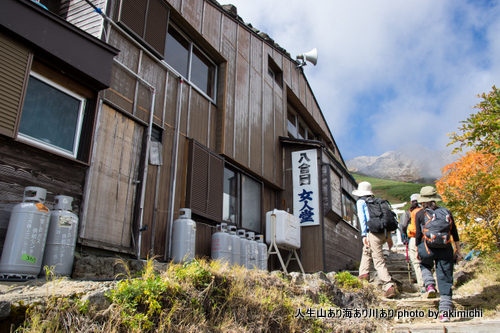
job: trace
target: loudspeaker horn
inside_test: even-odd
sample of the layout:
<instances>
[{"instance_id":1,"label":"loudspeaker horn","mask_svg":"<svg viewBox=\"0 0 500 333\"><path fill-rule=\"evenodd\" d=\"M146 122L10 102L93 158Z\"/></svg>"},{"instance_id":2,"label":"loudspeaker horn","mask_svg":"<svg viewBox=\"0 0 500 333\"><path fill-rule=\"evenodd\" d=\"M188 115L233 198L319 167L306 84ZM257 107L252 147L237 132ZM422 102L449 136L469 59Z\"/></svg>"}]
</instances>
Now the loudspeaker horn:
<instances>
[{"instance_id":1,"label":"loudspeaker horn","mask_svg":"<svg viewBox=\"0 0 500 333\"><path fill-rule=\"evenodd\" d=\"M317 50L315 47L314 49L308 52L297 56L297 60L298 59L302 60L302 63L298 66L297 67L305 66L307 61L311 62L314 66L315 65L317 64L318 56Z\"/></svg>"}]
</instances>

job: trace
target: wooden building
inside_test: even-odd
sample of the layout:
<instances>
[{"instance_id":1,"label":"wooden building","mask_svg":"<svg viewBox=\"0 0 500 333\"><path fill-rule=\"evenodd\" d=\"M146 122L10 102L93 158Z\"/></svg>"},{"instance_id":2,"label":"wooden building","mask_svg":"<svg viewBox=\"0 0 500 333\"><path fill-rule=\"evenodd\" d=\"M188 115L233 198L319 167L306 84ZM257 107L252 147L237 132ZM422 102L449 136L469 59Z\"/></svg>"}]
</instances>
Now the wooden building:
<instances>
[{"instance_id":1,"label":"wooden building","mask_svg":"<svg viewBox=\"0 0 500 333\"><path fill-rule=\"evenodd\" d=\"M2 57L20 58L19 52L24 52L24 59L19 67L17 99L0 105L0 244L8 226L9 210L22 195L23 186L33 185L47 188L51 194L72 195L75 199L75 210L80 219L78 246L80 250L104 251L141 258L153 256L165 261L170 259L172 225L181 208L190 208L197 223L196 255L210 257L211 236L217 224L225 221L258 234L265 234L267 212L276 208L294 210L294 168L292 154L315 150L315 160L307 162L318 172L314 185L317 198L317 209L308 211L315 216L315 223L302 227L301 261L306 272L327 271L345 269L361 257L361 242L352 190L356 188L356 181L350 176L302 68L288 53L265 34L244 23L232 5L223 6L212 0L91 0L102 13L97 13L86 0L40 0L45 8L31 1L5 0L7 8L0 13L0 37ZM49 82L61 91L69 90L80 103L79 120L72 151L26 134L23 125L31 85L30 80ZM40 24L57 23L68 35L58 31L59 40L45 41L42 35L40 46L25 33L26 27L13 28L17 15L40 15ZM0 102L12 84L11 65L0 64ZM9 129L5 115L19 115ZM93 46L75 44L79 37ZM52 132L57 133L63 124L56 123ZM278 268L271 261L270 269Z\"/></svg>"}]
</instances>

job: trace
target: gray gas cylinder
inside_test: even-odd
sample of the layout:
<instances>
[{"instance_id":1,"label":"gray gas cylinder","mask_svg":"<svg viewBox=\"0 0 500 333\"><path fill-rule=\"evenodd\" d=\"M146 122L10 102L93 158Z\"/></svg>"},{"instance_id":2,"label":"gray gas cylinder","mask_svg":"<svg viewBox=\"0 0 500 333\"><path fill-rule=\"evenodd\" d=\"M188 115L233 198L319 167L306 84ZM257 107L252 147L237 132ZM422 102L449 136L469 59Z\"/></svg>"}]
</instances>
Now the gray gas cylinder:
<instances>
[{"instance_id":1,"label":"gray gas cylinder","mask_svg":"<svg viewBox=\"0 0 500 333\"><path fill-rule=\"evenodd\" d=\"M249 246L248 242L249 242L246 238L246 231L243 229L239 229L238 231L237 229L237 234L240 238L240 265L244 267L248 268L248 254Z\"/></svg>"},{"instance_id":2,"label":"gray gas cylinder","mask_svg":"<svg viewBox=\"0 0 500 333\"><path fill-rule=\"evenodd\" d=\"M72 211L72 204L73 198L69 196L59 195L55 197L55 204L54 208L51 212L49 229L44 254L42 267L48 266L49 270L54 265L52 272L56 275L67 276L71 276L74 258L74 252L78 230L78 217ZM43 268L41 274L47 274Z\"/></svg>"},{"instance_id":3,"label":"gray gas cylinder","mask_svg":"<svg viewBox=\"0 0 500 333\"><path fill-rule=\"evenodd\" d=\"M0 277L5 278L36 278L40 272L43 258L50 217L50 211L44 204L47 192L46 189L35 187L26 187L24 193L23 202L14 206L11 215L4 245L0 262Z\"/></svg>"},{"instance_id":4,"label":"gray gas cylinder","mask_svg":"<svg viewBox=\"0 0 500 333\"><path fill-rule=\"evenodd\" d=\"M232 248L232 244L231 235L227 233L227 223L223 223L217 226L217 232L212 235L211 250L211 256L213 260L219 260L223 262L231 263L232 259L232 254L231 252Z\"/></svg>"},{"instance_id":5,"label":"gray gas cylinder","mask_svg":"<svg viewBox=\"0 0 500 333\"><path fill-rule=\"evenodd\" d=\"M248 256L247 261L248 265L248 269L257 269L258 267L258 244L255 240L255 233L253 232L246 232L246 237L248 241L248 250L247 254Z\"/></svg>"},{"instance_id":6,"label":"gray gas cylinder","mask_svg":"<svg viewBox=\"0 0 500 333\"><path fill-rule=\"evenodd\" d=\"M241 242L240 237L236 235L237 226L231 225L229 226L228 227L229 233L231 237L231 243L232 247L231 251L232 255L232 259L231 261L232 265L241 265L241 254L240 256L241 248Z\"/></svg>"},{"instance_id":7,"label":"gray gas cylinder","mask_svg":"<svg viewBox=\"0 0 500 333\"><path fill-rule=\"evenodd\" d=\"M268 252L267 246L264 242L264 236L262 235L256 235L256 240L258 244L258 268L262 270L266 270L267 272L267 265L268 257L267 250Z\"/></svg>"},{"instance_id":8,"label":"gray gas cylinder","mask_svg":"<svg viewBox=\"0 0 500 333\"><path fill-rule=\"evenodd\" d=\"M174 221L172 235L172 258L175 263L188 262L194 259L195 255L196 233L196 222L191 219L191 209L184 208L180 210L180 214L178 219Z\"/></svg>"}]
</instances>

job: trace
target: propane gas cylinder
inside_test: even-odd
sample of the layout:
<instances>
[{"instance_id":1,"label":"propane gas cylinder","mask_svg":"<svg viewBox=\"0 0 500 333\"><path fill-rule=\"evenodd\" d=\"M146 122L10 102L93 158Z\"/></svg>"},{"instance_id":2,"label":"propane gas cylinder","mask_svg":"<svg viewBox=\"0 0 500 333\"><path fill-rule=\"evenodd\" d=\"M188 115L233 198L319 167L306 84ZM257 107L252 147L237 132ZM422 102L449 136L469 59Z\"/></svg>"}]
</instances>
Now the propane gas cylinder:
<instances>
[{"instance_id":1,"label":"propane gas cylinder","mask_svg":"<svg viewBox=\"0 0 500 333\"><path fill-rule=\"evenodd\" d=\"M258 268L262 270L266 270L267 272L267 261L268 257L267 250L267 246L264 242L264 236L262 235L256 235L256 240L258 244Z\"/></svg>"},{"instance_id":2,"label":"propane gas cylinder","mask_svg":"<svg viewBox=\"0 0 500 333\"><path fill-rule=\"evenodd\" d=\"M55 204L54 208L51 212L49 229L44 254L42 267L47 266L52 273L56 275L69 276L72 272L74 257L74 251L76 243L78 228L78 217L72 211L72 204L73 198L68 196L59 195L55 197ZM43 268L41 274L47 273Z\"/></svg>"},{"instance_id":3,"label":"propane gas cylinder","mask_svg":"<svg viewBox=\"0 0 500 333\"><path fill-rule=\"evenodd\" d=\"M237 229L237 234L240 238L240 265L244 267L248 268L248 254L249 246L248 241L245 236L246 232L244 229L239 229L238 231Z\"/></svg>"},{"instance_id":4,"label":"propane gas cylinder","mask_svg":"<svg viewBox=\"0 0 500 333\"><path fill-rule=\"evenodd\" d=\"M240 237L236 235L237 226L231 225L227 227L231 236L231 242L232 250L231 248L232 258L231 263L233 266L240 265L241 257L240 253L241 251L241 242Z\"/></svg>"},{"instance_id":5,"label":"propane gas cylinder","mask_svg":"<svg viewBox=\"0 0 500 333\"><path fill-rule=\"evenodd\" d=\"M196 231L196 222L191 219L191 209L184 208L180 209L179 218L174 221L172 233L172 258L175 263L188 262L194 259L195 253Z\"/></svg>"},{"instance_id":6,"label":"propane gas cylinder","mask_svg":"<svg viewBox=\"0 0 500 333\"><path fill-rule=\"evenodd\" d=\"M247 261L248 265L248 269L257 269L258 267L258 244L255 240L255 233L253 232L246 232L246 237L248 241L248 250L247 254L248 256Z\"/></svg>"},{"instance_id":7,"label":"propane gas cylinder","mask_svg":"<svg viewBox=\"0 0 500 333\"><path fill-rule=\"evenodd\" d=\"M44 205L47 192L45 189L37 187L26 187L23 196L23 202L14 206L11 214L8 228L0 262L0 277L7 278L35 278L40 273L44 252L50 217L50 210Z\"/></svg>"},{"instance_id":8,"label":"propane gas cylinder","mask_svg":"<svg viewBox=\"0 0 500 333\"><path fill-rule=\"evenodd\" d=\"M227 223L223 223L217 226L217 231L212 235L211 252L211 256L213 260L219 260L223 262L231 263L232 257L231 249L232 249L231 242L232 244L231 235L227 233Z\"/></svg>"}]
</instances>

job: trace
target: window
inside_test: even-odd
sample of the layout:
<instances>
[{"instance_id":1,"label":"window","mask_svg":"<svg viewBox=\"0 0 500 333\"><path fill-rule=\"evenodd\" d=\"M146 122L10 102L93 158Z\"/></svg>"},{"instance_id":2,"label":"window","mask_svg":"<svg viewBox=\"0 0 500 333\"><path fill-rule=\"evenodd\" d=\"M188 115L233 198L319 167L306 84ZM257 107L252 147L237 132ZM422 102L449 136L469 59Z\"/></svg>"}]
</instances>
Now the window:
<instances>
[{"instance_id":1,"label":"window","mask_svg":"<svg viewBox=\"0 0 500 333\"><path fill-rule=\"evenodd\" d=\"M76 158L78 151L85 104L85 98L36 73L32 72L29 79L19 129L18 137L22 140L27 141L33 144L71 157Z\"/></svg>"},{"instance_id":2,"label":"window","mask_svg":"<svg viewBox=\"0 0 500 333\"><path fill-rule=\"evenodd\" d=\"M305 124L297 114L297 112L290 106L288 106L287 117L287 124L288 136L294 138L312 140L316 139L315 138L312 132Z\"/></svg>"},{"instance_id":3,"label":"window","mask_svg":"<svg viewBox=\"0 0 500 333\"><path fill-rule=\"evenodd\" d=\"M165 61L187 80L189 81L197 88L211 99L215 99L216 66L204 53L177 29L170 25L168 29L167 38L165 49Z\"/></svg>"},{"instance_id":4,"label":"window","mask_svg":"<svg viewBox=\"0 0 500 333\"><path fill-rule=\"evenodd\" d=\"M357 228L357 223L356 208L355 201L344 193L342 195L342 210L343 220L345 221L354 227Z\"/></svg>"},{"instance_id":5,"label":"window","mask_svg":"<svg viewBox=\"0 0 500 333\"><path fill-rule=\"evenodd\" d=\"M283 86L283 72L275 62L272 57L268 54L268 73L282 89Z\"/></svg>"},{"instance_id":6,"label":"window","mask_svg":"<svg viewBox=\"0 0 500 333\"><path fill-rule=\"evenodd\" d=\"M239 227L259 233L261 232L261 183L248 176L229 167L225 167L224 174L223 214L223 220L234 224Z\"/></svg>"}]
</instances>

